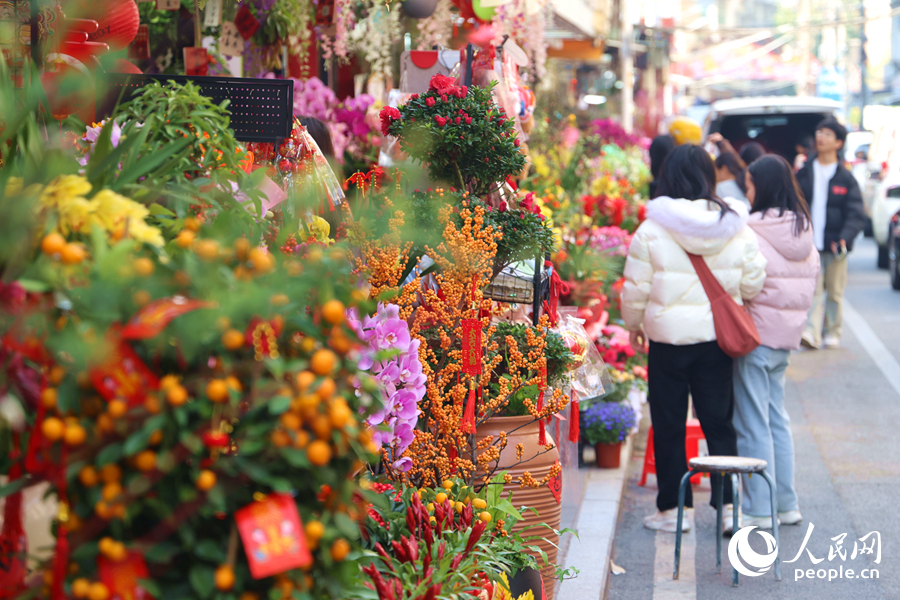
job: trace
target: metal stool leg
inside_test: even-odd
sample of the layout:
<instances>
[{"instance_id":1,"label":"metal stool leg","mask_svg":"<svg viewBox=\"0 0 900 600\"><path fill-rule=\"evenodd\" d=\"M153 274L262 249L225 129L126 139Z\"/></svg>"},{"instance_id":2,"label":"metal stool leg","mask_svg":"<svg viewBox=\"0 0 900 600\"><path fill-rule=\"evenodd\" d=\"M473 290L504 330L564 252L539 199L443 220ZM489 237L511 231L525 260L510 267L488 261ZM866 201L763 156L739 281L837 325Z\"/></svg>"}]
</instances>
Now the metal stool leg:
<instances>
[{"instance_id":1,"label":"metal stool leg","mask_svg":"<svg viewBox=\"0 0 900 600\"><path fill-rule=\"evenodd\" d=\"M722 524L723 505L724 493L724 474L720 473L716 485L714 492L716 495L716 538L717 550L716 561L717 573L721 573L721 556L723 529Z\"/></svg>"},{"instance_id":2,"label":"metal stool leg","mask_svg":"<svg viewBox=\"0 0 900 600\"><path fill-rule=\"evenodd\" d=\"M678 508L676 530L676 538L674 564L673 580L679 580L682 527L686 484L690 482L690 478L695 472L690 470L682 479L680 484L679 491Z\"/></svg>"},{"instance_id":3,"label":"metal stool leg","mask_svg":"<svg viewBox=\"0 0 900 600\"><path fill-rule=\"evenodd\" d=\"M777 510L776 487L775 483L765 470L759 473L764 477L768 484L770 489L771 507L771 514L773 522L773 531L776 544L775 576L777 581L782 581L781 570L781 566L779 532L779 527Z\"/></svg>"},{"instance_id":4,"label":"metal stool leg","mask_svg":"<svg viewBox=\"0 0 900 600\"><path fill-rule=\"evenodd\" d=\"M740 475L732 473L731 478L733 489L733 535L737 533L739 528L739 519L741 503L740 482ZM738 587L738 571L733 568L733 587Z\"/></svg>"}]
</instances>

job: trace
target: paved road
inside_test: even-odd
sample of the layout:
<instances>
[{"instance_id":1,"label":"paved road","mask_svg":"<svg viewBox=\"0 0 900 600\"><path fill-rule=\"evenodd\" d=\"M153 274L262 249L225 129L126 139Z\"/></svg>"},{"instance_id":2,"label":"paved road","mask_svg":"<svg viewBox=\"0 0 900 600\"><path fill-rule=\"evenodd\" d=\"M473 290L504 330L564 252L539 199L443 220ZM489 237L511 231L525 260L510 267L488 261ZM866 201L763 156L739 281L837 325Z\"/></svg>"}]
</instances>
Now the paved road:
<instances>
[{"instance_id":1,"label":"paved road","mask_svg":"<svg viewBox=\"0 0 900 600\"><path fill-rule=\"evenodd\" d=\"M887 272L875 269L875 246L871 239L861 239L851 258L843 346L837 350L794 353L788 373L786 405L792 419L797 461L797 484L804 521L800 527L781 527L782 560L792 560L799 551L810 522L815 526L806 547L820 563L814 565L806 551L795 563L783 565L784 581L776 582L772 573L756 578L742 577L739 588L731 587L731 572L723 543L724 572L715 574L715 512L709 505L708 483L695 490L695 530L686 536L680 581L671 581L674 535L644 530L641 519L655 509L655 477L651 476L645 488L639 486L648 421L636 441L613 550L614 561L627 572L610 578L607 599L647 600L780 599L790 600L871 599L900 599L900 381L900 292L891 291ZM872 554L851 559L855 541L874 530L881 534L881 562L875 565ZM842 566L858 575L862 568L877 568L879 578L827 579L830 568L839 574ZM824 569L826 579L795 579L795 569ZM828 557L834 538L842 534L846 559ZM752 532L750 543L759 554L767 552L761 537Z\"/></svg>"}]
</instances>

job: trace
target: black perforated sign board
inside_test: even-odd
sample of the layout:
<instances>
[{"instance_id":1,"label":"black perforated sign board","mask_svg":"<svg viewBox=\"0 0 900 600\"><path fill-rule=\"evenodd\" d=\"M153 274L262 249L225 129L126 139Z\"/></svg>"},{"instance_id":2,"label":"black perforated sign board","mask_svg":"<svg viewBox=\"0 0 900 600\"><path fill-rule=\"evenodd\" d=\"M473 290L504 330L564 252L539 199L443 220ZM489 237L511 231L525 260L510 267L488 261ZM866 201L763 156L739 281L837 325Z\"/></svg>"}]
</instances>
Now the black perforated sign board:
<instances>
[{"instance_id":1,"label":"black perforated sign board","mask_svg":"<svg viewBox=\"0 0 900 600\"><path fill-rule=\"evenodd\" d=\"M121 75L111 74L108 78L108 88L105 94L98 94L97 116L98 120L109 116L117 103L128 101L138 89L157 80L164 84L169 81L183 83L190 81L198 86L202 94L217 104L229 99L227 108L231 117L231 126L238 141L274 143L291 135L293 108L293 80L220 77L208 77L165 75Z\"/></svg>"}]
</instances>

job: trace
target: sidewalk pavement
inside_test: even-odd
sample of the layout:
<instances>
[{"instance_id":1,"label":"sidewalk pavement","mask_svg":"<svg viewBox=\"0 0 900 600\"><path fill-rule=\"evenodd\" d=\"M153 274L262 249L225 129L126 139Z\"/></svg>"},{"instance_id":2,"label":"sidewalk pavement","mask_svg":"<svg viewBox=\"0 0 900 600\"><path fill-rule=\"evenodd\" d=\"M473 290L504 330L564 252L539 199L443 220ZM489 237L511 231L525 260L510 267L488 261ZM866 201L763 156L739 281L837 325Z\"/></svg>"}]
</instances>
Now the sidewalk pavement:
<instances>
[{"instance_id":1,"label":"sidewalk pavement","mask_svg":"<svg viewBox=\"0 0 900 600\"><path fill-rule=\"evenodd\" d=\"M578 568L580 572L577 577L564 581L558 585L555 597L561 600L602 600L605 596L607 581L610 570L610 560L624 485L634 442L634 435L623 446L619 469L600 469L590 466L581 470L584 481L582 487L583 493L578 511L574 518L574 525L569 525L579 536L565 535L561 550L564 566ZM591 449L586 449L585 455L589 454Z\"/></svg>"}]
</instances>

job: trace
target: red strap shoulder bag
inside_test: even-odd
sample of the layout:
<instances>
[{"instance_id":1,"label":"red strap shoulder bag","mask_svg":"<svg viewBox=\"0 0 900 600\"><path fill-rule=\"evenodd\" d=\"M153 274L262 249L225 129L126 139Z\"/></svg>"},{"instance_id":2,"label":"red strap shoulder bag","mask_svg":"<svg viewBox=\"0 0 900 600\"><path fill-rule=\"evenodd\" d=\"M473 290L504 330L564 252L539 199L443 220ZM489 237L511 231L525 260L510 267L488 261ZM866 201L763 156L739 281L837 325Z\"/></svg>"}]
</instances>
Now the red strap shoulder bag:
<instances>
[{"instance_id":1,"label":"red strap shoulder bag","mask_svg":"<svg viewBox=\"0 0 900 600\"><path fill-rule=\"evenodd\" d=\"M718 346L729 356L735 358L747 355L760 345L760 338L752 317L746 310L744 306L738 305L717 280L702 256L688 253L690 259L710 302Z\"/></svg>"}]
</instances>

